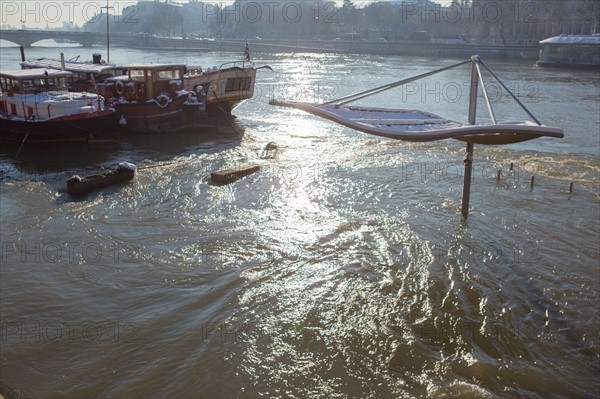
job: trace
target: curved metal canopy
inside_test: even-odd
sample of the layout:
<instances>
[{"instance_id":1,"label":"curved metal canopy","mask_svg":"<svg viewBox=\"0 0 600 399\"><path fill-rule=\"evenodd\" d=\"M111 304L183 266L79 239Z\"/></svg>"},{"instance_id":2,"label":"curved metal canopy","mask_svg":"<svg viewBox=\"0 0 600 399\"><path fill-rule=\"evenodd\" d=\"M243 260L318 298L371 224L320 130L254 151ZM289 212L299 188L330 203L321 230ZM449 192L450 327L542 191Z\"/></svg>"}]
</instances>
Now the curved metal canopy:
<instances>
[{"instance_id":1,"label":"curved metal canopy","mask_svg":"<svg viewBox=\"0 0 600 399\"><path fill-rule=\"evenodd\" d=\"M287 102L271 101L271 105L295 108L332 121L356 130L375 135L401 140L417 142L439 140L451 138L476 144L496 145L511 144L546 136L560 138L564 136L562 129L545 126L541 126L529 121L510 121L493 124L479 125L465 124L447 119L424 111L396 109L385 109L349 106L338 106L327 104L314 104L298 102Z\"/></svg>"}]
</instances>

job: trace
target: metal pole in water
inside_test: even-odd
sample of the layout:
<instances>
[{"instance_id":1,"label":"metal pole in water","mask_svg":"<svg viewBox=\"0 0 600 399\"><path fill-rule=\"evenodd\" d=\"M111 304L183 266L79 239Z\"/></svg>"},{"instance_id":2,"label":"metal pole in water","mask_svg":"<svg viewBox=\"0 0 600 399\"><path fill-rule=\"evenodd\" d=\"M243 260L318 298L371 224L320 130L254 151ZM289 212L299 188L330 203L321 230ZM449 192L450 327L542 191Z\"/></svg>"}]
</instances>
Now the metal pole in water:
<instances>
[{"instance_id":1,"label":"metal pole in water","mask_svg":"<svg viewBox=\"0 0 600 399\"><path fill-rule=\"evenodd\" d=\"M463 188L462 209L462 215L466 217L469 211L470 193L472 174L473 150L474 146L473 143L467 143L466 151L464 161L465 167Z\"/></svg>"},{"instance_id":2,"label":"metal pole in water","mask_svg":"<svg viewBox=\"0 0 600 399\"><path fill-rule=\"evenodd\" d=\"M462 209L462 215L466 217L469 211L470 193L472 174L472 168L474 144L469 142L466 147L466 152L464 160L465 168L463 188ZM477 100L478 90L478 79L477 64L479 61L479 56L476 55L471 58L472 65L471 72L471 78L469 108L469 118L468 123L472 125L476 123Z\"/></svg>"}]
</instances>

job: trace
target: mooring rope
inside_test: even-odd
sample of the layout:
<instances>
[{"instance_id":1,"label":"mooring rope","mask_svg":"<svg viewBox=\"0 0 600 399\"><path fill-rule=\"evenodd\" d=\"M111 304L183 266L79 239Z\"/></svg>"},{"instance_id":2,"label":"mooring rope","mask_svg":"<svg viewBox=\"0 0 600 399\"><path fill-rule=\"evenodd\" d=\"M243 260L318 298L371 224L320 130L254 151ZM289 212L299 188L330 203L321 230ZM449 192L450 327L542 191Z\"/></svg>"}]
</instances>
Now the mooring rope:
<instances>
[{"instance_id":1,"label":"mooring rope","mask_svg":"<svg viewBox=\"0 0 600 399\"><path fill-rule=\"evenodd\" d=\"M21 144L14 158L16 160L18 156L20 153L21 149L22 149L25 142L28 137L33 126L33 121L32 123L29 127L28 131L23 139Z\"/></svg>"}]
</instances>

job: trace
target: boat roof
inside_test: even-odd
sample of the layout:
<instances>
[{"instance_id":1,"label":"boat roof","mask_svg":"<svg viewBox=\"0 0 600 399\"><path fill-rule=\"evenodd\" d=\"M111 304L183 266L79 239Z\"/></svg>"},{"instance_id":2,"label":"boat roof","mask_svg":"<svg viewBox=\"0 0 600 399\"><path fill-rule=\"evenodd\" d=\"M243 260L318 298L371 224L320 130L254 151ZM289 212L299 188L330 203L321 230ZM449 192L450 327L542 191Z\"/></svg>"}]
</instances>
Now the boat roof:
<instances>
[{"instance_id":1,"label":"boat roof","mask_svg":"<svg viewBox=\"0 0 600 399\"><path fill-rule=\"evenodd\" d=\"M158 69L169 68L173 69L178 68L185 68L185 64L155 64L149 63L147 64L132 64L125 66L129 69Z\"/></svg>"},{"instance_id":2,"label":"boat roof","mask_svg":"<svg viewBox=\"0 0 600 399\"><path fill-rule=\"evenodd\" d=\"M422 142L452 138L462 141L478 144L499 145L516 143L545 136L562 138L564 134L562 129L540 125L527 121L510 121L494 124L471 125L450 120L427 112L416 110L373 108L353 106L337 106L333 104L316 104L296 102L281 102L273 100L270 104L298 109L360 131L371 134L405 141Z\"/></svg>"},{"instance_id":3,"label":"boat roof","mask_svg":"<svg viewBox=\"0 0 600 399\"><path fill-rule=\"evenodd\" d=\"M44 77L67 77L73 74L68 71L64 71L52 69L38 68L33 69L15 70L1 71L0 76L19 80L30 79Z\"/></svg>"},{"instance_id":4,"label":"boat roof","mask_svg":"<svg viewBox=\"0 0 600 399\"><path fill-rule=\"evenodd\" d=\"M595 34L593 35L562 35L548 38L539 42L539 44L562 44L566 45L585 44L593 44L600 45L600 34Z\"/></svg>"},{"instance_id":5,"label":"boat roof","mask_svg":"<svg viewBox=\"0 0 600 399\"><path fill-rule=\"evenodd\" d=\"M122 69L123 67L113 65L101 64L97 64L85 62L65 62L65 69L72 72L79 72L99 74L105 71L116 69ZM61 62L60 60L45 58L39 58L41 59L22 61L20 65L27 68L43 68L62 69Z\"/></svg>"}]
</instances>

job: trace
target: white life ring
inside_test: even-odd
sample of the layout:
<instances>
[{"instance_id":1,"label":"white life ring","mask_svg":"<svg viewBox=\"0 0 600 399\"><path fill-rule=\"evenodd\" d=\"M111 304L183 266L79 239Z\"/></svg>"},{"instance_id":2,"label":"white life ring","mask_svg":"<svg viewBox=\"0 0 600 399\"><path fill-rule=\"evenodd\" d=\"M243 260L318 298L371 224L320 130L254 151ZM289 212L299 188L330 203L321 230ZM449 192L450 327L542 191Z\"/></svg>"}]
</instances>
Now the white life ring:
<instances>
[{"instance_id":1,"label":"white life ring","mask_svg":"<svg viewBox=\"0 0 600 399\"><path fill-rule=\"evenodd\" d=\"M163 94L162 94L158 96L155 101L156 101L158 105L162 108L166 107L169 103L170 102L170 98L167 96Z\"/></svg>"},{"instance_id":2,"label":"white life ring","mask_svg":"<svg viewBox=\"0 0 600 399\"><path fill-rule=\"evenodd\" d=\"M117 94L122 95L124 93L124 89L125 89L124 85L122 81L117 81L116 84L116 90Z\"/></svg>"}]
</instances>

